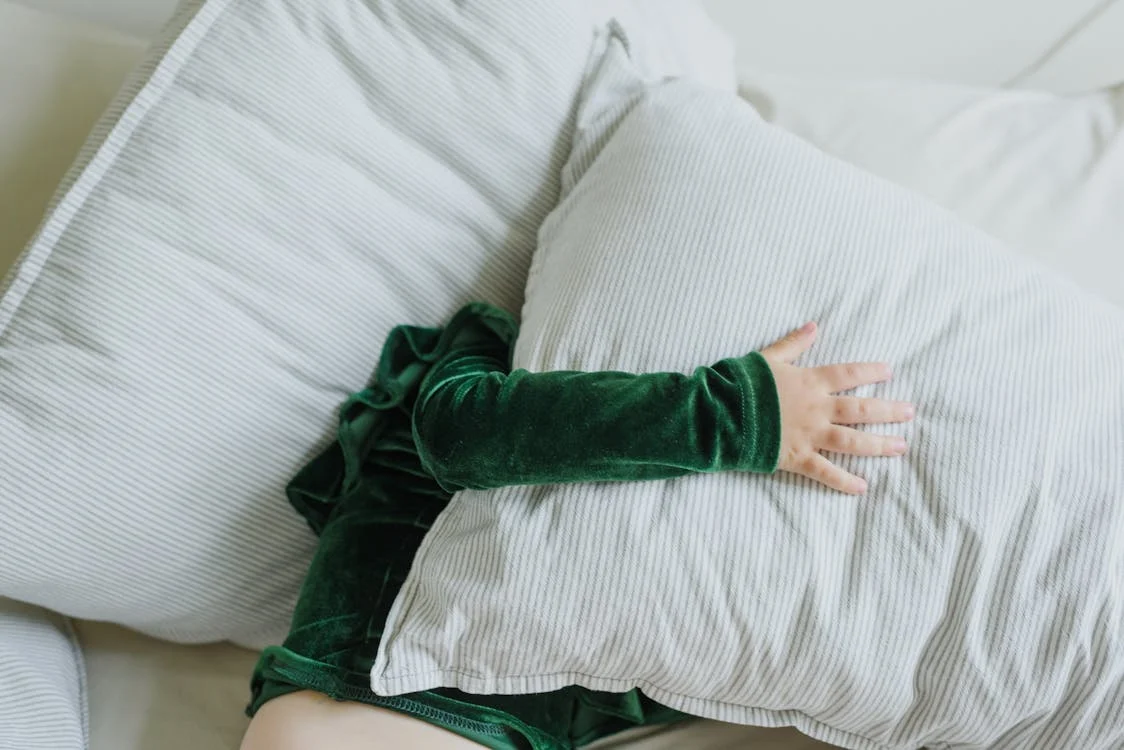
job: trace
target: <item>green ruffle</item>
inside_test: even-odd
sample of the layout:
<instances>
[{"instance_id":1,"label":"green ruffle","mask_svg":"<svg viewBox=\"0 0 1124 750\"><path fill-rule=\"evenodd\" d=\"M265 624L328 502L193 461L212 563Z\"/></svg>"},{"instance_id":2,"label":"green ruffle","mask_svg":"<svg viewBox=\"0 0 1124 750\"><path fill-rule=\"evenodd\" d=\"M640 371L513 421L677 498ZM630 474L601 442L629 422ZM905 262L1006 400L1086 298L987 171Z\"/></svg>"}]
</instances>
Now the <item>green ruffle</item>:
<instances>
[{"instance_id":1,"label":"green ruffle","mask_svg":"<svg viewBox=\"0 0 1124 750\"><path fill-rule=\"evenodd\" d=\"M452 496L420 461L413 432L413 413L423 382L435 364L459 352L483 353L507 367L518 326L509 314L480 303L463 309L445 329L399 327L386 342L372 386L350 398L342 408L337 440L298 474L287 490L290 502L321 539L300 594L289 635L282 646L268 648L260 658L252 682L251 716L267 700L306 688L340 699L390 707L436 724L495 749L561 750L583 745L601 737L636 726L680 720L684 715L653 702L637 690L622 694L601 693L574 687L537 696L474 696L451 690L435 690L389 699L370 692L370 672L388 614L426 532Z\"/></svg>"}]
</instances>

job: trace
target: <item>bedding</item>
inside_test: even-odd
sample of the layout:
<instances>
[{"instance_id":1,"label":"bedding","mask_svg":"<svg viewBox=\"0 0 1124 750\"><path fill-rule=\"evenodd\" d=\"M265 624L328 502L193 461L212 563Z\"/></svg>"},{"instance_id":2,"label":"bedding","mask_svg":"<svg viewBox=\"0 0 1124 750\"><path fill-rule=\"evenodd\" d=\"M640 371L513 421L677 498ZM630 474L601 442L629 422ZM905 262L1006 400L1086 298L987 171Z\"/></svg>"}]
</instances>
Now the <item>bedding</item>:
<instances>
[{"instance_id":1,"label":"bedding","mask_svg":"<svg viewBox=\"0 0 1124 750\"><path fill-rule=\"evenodd\" d=\"M915 83L937 81L995 88L1016 87L1066 94L1084 93L1124 82L1124 49L1118 41L1124 36L1124 4L1110 0L1075 0L1066 3L1032 0L969 0L910 2L904 3L876 0L841 3L830 0L804 0L799 3L747 2L743 0L705 0L714 20L730 31L738 47L739 66L746 71L761 69L800 76L826 76L836 80L910 79Z\"/></svg>"},{"instance_id":2,"label":"bedding","mask_svg":"<svg viewBox=\"0 0 1124 750\"><path fill-rule=\"evenodd\" d=\"M1121 174L1120 121L1110 119L1118 96L1111 89L1080 97L1062 97L1040 92L1009 92L907 81L824 80L808 76L770 76L743 70L744 90L766 117L840 157L928 195L970 221L1110 294L1124 295L1124 274L1097 273L1120 260L1118 233L1096 232L1120 218L1119 201L1099 190L1106 178ZM139 41L0 1L0 175L0 277L35 228L49 195L99 114L144 49ZM112 626L82 622L78 627L87 657L91 750L188 750L237 747L245 721L240 712L254 653L232 646L187 647L158 641ZM802 750L827 746L789 729L759 729L706 721L610 740L605 746L633 750L732 750L750 747L766 750ZM65 7L148 34L163 18L157 6L172 4L145 0L129 10L127 2ZM792 40L787 25L733 24L735 17L718 15L728 34L751 39L757 34ZM1095 58L1101 68L1083 71L1081 86L1089 86L1109 68L1106 57ZM822 69L839 61L814 57L801 59ZM1035 230L1023 233L1020 218L1033 217ZM881 76L894 59L872 61ZM1005 51L997 47L988 52L1001 58ZM1064 238L1054 246L1043 237Z\"/></svg>"},{"instance_id":3,"label":"bedding","mask_svg":"<svg viewBox=\"0 0 1124 750\"><path fill-rule=\"evenodd\" d=\"M821 322L821 338L805 365L880 359L895 363L894 382L858 393L914 401L919 417L903 431L912 449L903 460L841 459L842 466L869 479L869 498L844 498L794 476L702 475L666 482L521 488L458 494L428 534L392 611L371 676L374 691L384 696L445 686L478 693L536 693L572 683L610 692L639 687L658 702L695 715L755 725L793 725L813 736L849 748L984 747L1117 747L1124 740L1123 549L1124 312L1027 260L925 200L824 154L762 121L744 101L682 81L648 86L637 76L620 41L614 41L584 96L573 153L563 173L563 200L545 222L530 276L513 366L536 370L682 371L765 344L809 318Z\"/></svg>"},{"instance_id":4,"label":"bedding","mask_svg":"<svg viewBox=\"0 0 1124 750\"><path fill-rule=\"evenodd\" d=\"M87 711L82 654L69 624L61 617L22 603L0 599L0 750L87 750Z\"/></svg>"},{"instance_id":5,"label":"bedding","mask_svg":"<svg viewBox=\"0 0 1124 750\"><path fill-rule=\"evenodd\" d=\"M0 296L0 444L0 593L76 617L117 622L156 636L189 643L224 639L260 646L282 639L313 545L313 536L283 501L283 485L329 438L337 404L367 381L377 353L371 349L399 321L439 322L472 298L517 310L538 226L556 202L559 170L569 148L575 99L605 5L547 0L462 3L367 2L307 3L296 0L188 0L95 132ZM732 49L695 5L664 1L634 27L637 45L662 24L690 28L681 47L648 47L649 78L683 73L733 88Z\"/></svg>"},{"instance_id":6,"label":"bedding","mask_svg":"<svg viewBox=\"0 0 1124 750\"><path fill-rule=\"evenodd\" d=\"M1005 92L917 82L839 81L743 72L743 92L768 120L800 134L828 152L940 201L967 221L978 222L1009 243L1042 257L1060 270L1099 284L1110 293L1124 293L1123 273L1114 278L1095 272L1116 260L1118 245L1087 229L1111 225L1118 215L1094 188L1098 173L1087 166L1108 160L1100 175L1121 174L1112 136L1095 142L1102 107L1112 102L1112 91L1074 98L1031 92ZM111 626L81 622L78 628L86 654L91 716L91 750L188 750L236 747L246 722L240 711L255 654L233 646L188 647L155 641ZM704 721L632 733L603 743L614 750L742 750L806 750L829 747L791 729L765 729ZM1044 235L1066 237L1063 253L1031 234L1019 234L1018 216L1034 216ZM1083 211L1064 210L1064 202L1035 199L1076 189L1086 198ZM1028 130L1047 136L1047 140L1006 140L1030 116ZM97 70L97 65L81 64L72 71ZM988 168L976 172L971 163L977 160ZM81 133L70 140L77 151ZM37 216L17 216L25 224ZM1085 176L1071 183L1065 175ZM6 154L20 150L15 141ZM965 124L950 129L944 122ZM1002 177L1013 169L1016 178ZM1104 151L1091 151L1100 142Z\"/></svg>"},{"instance_id":7,"label":"bedding","mask_svg":"<svg viewBox=\"0 0 1124 750\"><path fill-rule=\"evenodd\" d=\"M1037 91L1000 91L947 84L920 85L904 81L847 81L743 71L741 92L767 120L860 167L920 192L959 216L1117 304L1124 307L1124 254L1120 250L1124 231L1124 173L1124 84L1072 97Z\"/></svg>"}]
</instances>

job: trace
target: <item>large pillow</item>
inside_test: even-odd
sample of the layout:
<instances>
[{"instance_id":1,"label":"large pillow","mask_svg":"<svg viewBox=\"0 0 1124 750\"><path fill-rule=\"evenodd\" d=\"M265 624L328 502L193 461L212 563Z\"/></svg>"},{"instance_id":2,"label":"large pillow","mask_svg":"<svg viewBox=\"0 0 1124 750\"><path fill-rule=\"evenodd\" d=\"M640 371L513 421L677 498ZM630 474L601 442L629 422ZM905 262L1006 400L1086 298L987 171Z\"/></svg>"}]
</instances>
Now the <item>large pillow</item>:
<instances>
[{"instance_id":1,"label":"large pillow","mask_svg":"<svg viewBox=\"0 0 1124 750\"><path fill-rule=\"evenodd\" d=\"M256 646L281 640L315 539L285 501L282 486L333 432L336 405L366 382L389 327L405 321L439 321L473 297L518 310L539 224L556 203L559 171L569 150L576 96L589 64L594 28L604 22L604 5L564 0L413 1L187 0L163 42L103 120L0 298L0 594L87 619L111 620L160 637L188 641L232 639ZM645 17L636 36L671 24L692 23L685 45L661 56L650 46L648 78L687 71L720 87L734 83L729 44L692 4L666 0Z\"/></svg>"},{"instance_id":2,"label":"large pillow","mask_svg":"<svg viewBox=\"0 0 1124 750\"><path fill-rule=\"evenodd\" d=\"M87 714L84 665L80 648L69 623L61 617L22 603L0 599L0 750L86 750L88 743Z\"/></svg>"},{"instance_id":3,"label":"large pillow","mask_svg":"<svg viewBox=\"0 0 1124 750\"><path fill-rule=\"evenodd\" d=\"M918 196L847 165L762 121L745 101L682 81L645 87L616 43L587 94L573 156L564 173L565 198L543 226L513 364L533 370L684 371L762 346L808 319L820 321L820 339L803 364L887 359L896 369L892 384L860 389L859 394L913 400L919 417L902 431L912 449L901 459L838 458L870 482L867 498L844 497L793 475L706 474L667 482L526 487L458 494L428 534L390 616L371 680L376 693L394 694L445 686L483 694L549 691L573 683L597 690L641 689L656 700L689 713L738 723L796 726L817 738L850 748L987 747L1117 749L1124 727L1124 312L1018 256Z\"/></svg>"}]
</instances>

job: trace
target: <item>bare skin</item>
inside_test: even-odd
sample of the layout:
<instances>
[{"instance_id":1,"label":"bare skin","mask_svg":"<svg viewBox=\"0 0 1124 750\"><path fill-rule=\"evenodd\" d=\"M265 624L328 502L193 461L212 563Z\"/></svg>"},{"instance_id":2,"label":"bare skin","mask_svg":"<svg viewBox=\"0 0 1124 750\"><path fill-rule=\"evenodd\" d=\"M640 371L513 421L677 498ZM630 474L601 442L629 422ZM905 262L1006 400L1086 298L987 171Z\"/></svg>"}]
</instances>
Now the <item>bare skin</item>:
<instances>
[{"instance_id":1,"label":"bare skin","mask_svg":"<svg viewBox=\"0 0 1124 750\"><path fill-rule=\"evenodd\" d=\"M869 398L865 399L833 395L862 386L889 380L892 374L888 364L879 362L842 364L811 368L794 367L793 362L811 348L816 339L817 325L809 323L761 351L773 371L781 406L782 440L779 469L803 475L839 491L851 494L864 494L867 489L866 481L841 469L825 457L821 451L864 456L900 456L908 450L904 439L859 431L846 425L910 422L916 412L911 403Z\"/></svg>"},{"instance_id":2,"label":"bare skin","mask_svg":"<svg viewBox=\"0 0 1124 750\"><path fill-rule=\"evenodd\" d=\"M241 744L241 750L402 750L479 750L483 746L435 726L403 714L360 703L340 702L310 691L303 691L276 698L266 703L254 717Z\"/></svg>"}]
</instances>

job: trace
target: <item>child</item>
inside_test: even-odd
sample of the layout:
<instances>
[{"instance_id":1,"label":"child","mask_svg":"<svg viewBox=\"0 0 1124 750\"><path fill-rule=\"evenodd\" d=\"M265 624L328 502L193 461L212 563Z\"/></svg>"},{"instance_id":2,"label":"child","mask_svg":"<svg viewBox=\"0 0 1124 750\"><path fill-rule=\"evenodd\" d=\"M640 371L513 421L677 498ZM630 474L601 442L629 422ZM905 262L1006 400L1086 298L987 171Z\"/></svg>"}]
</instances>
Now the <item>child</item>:
<instances>
[{"instance_id":1,"label":"child","mask_svg":"<svg viewBox=\"0 0 1124 750\"><path fill-rule=\"evenodd\" d=\"M905 452L904 440L857 431L846 424L904 422L914 417L911 404L832 395L891 377L887 365L874 363L801 368L791 364L814 342L816 329L810 323L762 351L701 367L691 375L509 371L517 325L510 315L489 305L473 304L460 311L445 329L397 327L387 340L372 385L343 405L337 442L302 471L288 488L289 500L321 538L284 645L265 650L254 674L250 725L242 750L299 750L395 747L561 750L581 746L625 729L687 718L634 690L620 695L572 687L539 696L477 696L443 689L385 699L369 691L370 670L389 610L428 528L455 491L517 484L668 479L692 473L721 471L796 472L851 495L866 492L866 482L831 463L820 451L894 457Z\"/></svg>"}]
</instances>

